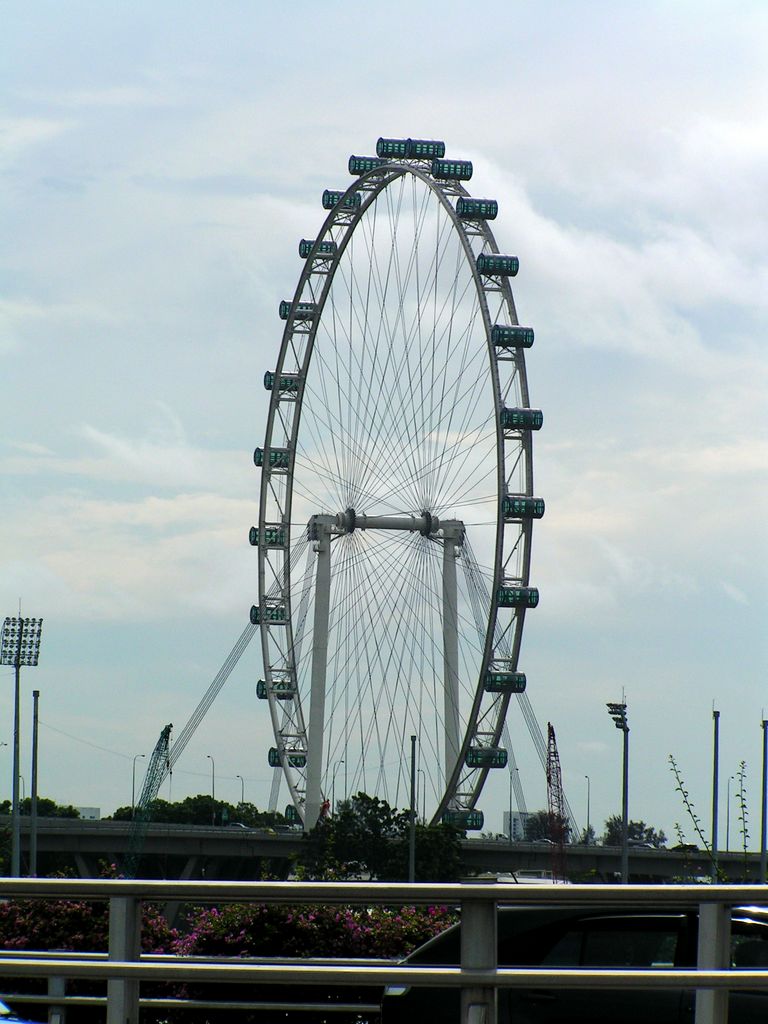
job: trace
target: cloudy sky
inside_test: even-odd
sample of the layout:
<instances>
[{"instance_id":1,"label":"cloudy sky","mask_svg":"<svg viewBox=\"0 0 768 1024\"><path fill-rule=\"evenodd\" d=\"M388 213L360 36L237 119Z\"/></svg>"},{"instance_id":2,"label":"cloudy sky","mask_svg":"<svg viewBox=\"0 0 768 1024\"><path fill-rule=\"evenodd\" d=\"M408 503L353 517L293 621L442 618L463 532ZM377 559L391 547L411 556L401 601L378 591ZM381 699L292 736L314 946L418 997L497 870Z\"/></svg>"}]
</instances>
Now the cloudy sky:
<instances>
[{"instance_id":1,"label":"cloudy sky","mask_svg":"<svg viewBox=\"0 0 768 1024\"><path fill-rule=\"evenodd\" d=\"M23 673L24 778L28 787L31 688L41 689L41 792L61 801L111 810L130 801L134 754L149 754L164 724L184 725L242 630L258 584L247 532L257 513L258 481L250 453L263 439L267 402L261 375L274 366L281 334L276 303L292 294L299 271L296 243L320 227L322 189L348 185L347 156L373 152L378 135L445 138L449 154L474 160L473 194L498 198L497 241L522 261L514 291L521 322L535 326L537 341L527 360L532 403L546 412L535 446L536 491L547 500L547 515L535 531L532 579L543 595L522 642L530 698L542 726L556 725L567 796L583 824L589 775L593 824L620 809L620 741L604 705L626 693L631 727L631 816L693 837L666 760L676 756L702 820L709 823L712 708L720 709L724 820L727 779L744 760L752 846L759 840L760 720L768 709L766 628L766 336L768 184L767 8L762 2L489 2L474 10L456 2L390 4L221 2L41 3L3 4L0 137L0 416L0 615L22 612L46 619L40 666ZM254 699L261 655L255 640L179 762L165 797L209 791L213 756L218 796L236 802L244 778L246 799L266 807L270 780L266 709ZM545 781L521 719L510 720L529 810L546 804ZM490 828L499 829L510 790L502 771L480 801ZM0 741L12 741L12 669L0 674ZM0 747L0 796L10 792L10 747ZM731 844L739 834L731 786Z\"/></svg>"}]
</instances>

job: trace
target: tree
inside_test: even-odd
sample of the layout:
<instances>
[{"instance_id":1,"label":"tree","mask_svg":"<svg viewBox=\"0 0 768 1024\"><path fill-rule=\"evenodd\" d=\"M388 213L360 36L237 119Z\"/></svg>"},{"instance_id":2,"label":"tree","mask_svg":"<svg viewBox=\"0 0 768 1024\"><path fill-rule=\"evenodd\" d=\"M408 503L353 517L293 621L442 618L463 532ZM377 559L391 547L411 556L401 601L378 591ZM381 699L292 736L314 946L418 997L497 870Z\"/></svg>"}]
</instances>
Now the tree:
<instances>
[{"instance_id":1,"label":"tree","mask_svg":"<svg viewBox=\"0 0 768 1024\"><path fill-rule=\"evenodd\" d=\"M210 794L198 794L177 802L170 802L157 798L151 805L150 819L154 822L167 823L211 825L214 807ZM251 803L242 803L235 805L217 800L215 805L216 824L224 824L237 821L249 827L271 827L285 823L284 815L275 811L261 811ZM126 821L133 819L133 810L129 805L116 809L111 820Z\"/></svg>"},{"instance_id":2,"label":"tree","mask_svg":"<svg viewBox=\"0 0 768 1024\"><path fill-rule=\"evenodd\" d=\"M570 840L570 826L567 820L556 814L552 814L547 810L539 810L528 815L525 820L525 837L527 841L534 842L547 841L557 843L562 842L567 844Z\"/></svg>"},{"instance_id":3,"label":"tree","mask_svg":"<svg viewBox=\"0 0 768 1024\"><path fill-rule=\"evenodd\" d=\"M339 803L336 814L320 819L306 838L304 851L299 858L303 870L311 878L369 878L383 880L404 880L408 877L409 849L409 813L391 808L388 802L361 792L350 799ZM451 881L459 878L461 871L459 831L443 825L416 825L416 878L423 881Z\"/></svg>"},{"instance_id":4,"label":"tree","mask_svg":"<svg viewBox=\"0 0 768 1024\"><path fill-rule=\"evenodd\" d=\"M635 843L643 843L658 849L665 847L667 842L667 838L662 830L656 830L652 827L646 825L644 821L635 821L629 820L627 832L629 841ZM622 846L622 819L620 815L613 815L605 821L605 832L601 843L606 846Z\"/></svg>"},{"instance_id":5,"label":"tree","mask_svg":"<svg viewBox=\"0 0 768 1024\"><path fill-rule=\"evenodd\" d=\"M80 818L80 812L74 806L57 804L54 800L38 796L36 812L38 817L73 818ZM27 816L31 814L31 798L27 797L19 802L20 814ZM7 799L0 803L0 815L10 815L12 811L12 801Z\"/></svg>"}]
</instances>

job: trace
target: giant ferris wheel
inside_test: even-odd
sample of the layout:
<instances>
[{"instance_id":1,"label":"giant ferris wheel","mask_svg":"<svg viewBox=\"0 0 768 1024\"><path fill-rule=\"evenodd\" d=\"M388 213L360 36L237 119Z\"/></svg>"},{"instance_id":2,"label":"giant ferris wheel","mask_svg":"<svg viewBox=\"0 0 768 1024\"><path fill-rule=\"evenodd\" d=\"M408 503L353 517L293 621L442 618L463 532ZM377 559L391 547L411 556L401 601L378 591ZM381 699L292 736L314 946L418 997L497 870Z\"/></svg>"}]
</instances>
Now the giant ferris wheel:
<instances>
[{"instance_id":1,"label":"giant ferris wheel","mask_svg":"<svg viewBox=\"0 0 768 1024\"><path fill-rule=\"evenodd\" d=\"M490 226L499 211L496 200L470 197L464 184L473 174L470 160L446 158L443 141L380 138L374 156L349 157L350 187L322 193L325 220L315 236L298 243L303 265L293 297L279 304L284 327L277 363L263 378L270 397L264 445L253 454L261 473L259 519L249 538L258 551L258 598L250 618L260 629L265 671L257 693L268 705L274 736L268 762L283 773L296 814L309 830L327 803L363 791L401 807L409 802L413 750L417 751L417 805L429 820L476 828L483 820L477 804L488 772L508 764L502 736L510 698L525 691L526 680L518 665L525 613L538 604L538 591L529 585L532 522L544 514L544 502L534 495L531 435L542 426L542 412L530 407L524 353L533 344L533 329L519 325L509 280L518 272L518 257L500 253Z\"/></svg>"}]
</instances>

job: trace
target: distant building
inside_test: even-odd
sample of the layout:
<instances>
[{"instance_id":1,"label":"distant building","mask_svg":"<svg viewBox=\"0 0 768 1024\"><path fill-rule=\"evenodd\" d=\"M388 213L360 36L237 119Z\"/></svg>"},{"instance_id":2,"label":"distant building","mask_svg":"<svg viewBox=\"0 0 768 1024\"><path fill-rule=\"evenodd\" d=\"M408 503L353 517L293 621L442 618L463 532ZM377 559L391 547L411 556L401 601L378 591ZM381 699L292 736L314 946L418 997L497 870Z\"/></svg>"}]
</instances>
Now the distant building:
<instances>
[{"instance_id":1,"label":"distant building","mask_svg":"<svg viewBox=\"0 0 768 1024\"><path fill-rule=\"evenodd\" d=\"M82 820L100 820L101 816L100 809L99 807L78 807L77 809Z\"/></svg>"},{"instance_id":2,"label":"distant building","mask_svg":"<svg viewBox=\"0 0 768 1024\"><path fill-rule=\"evenodd\" d=\"M512 812L511 817L511 832L510 829L510 812L506 810L503 814L503 828L504 832L511 841L519 841L525 839L525 828L527 820L530 815L526 812Z\"/></svg>"}]
</instances>

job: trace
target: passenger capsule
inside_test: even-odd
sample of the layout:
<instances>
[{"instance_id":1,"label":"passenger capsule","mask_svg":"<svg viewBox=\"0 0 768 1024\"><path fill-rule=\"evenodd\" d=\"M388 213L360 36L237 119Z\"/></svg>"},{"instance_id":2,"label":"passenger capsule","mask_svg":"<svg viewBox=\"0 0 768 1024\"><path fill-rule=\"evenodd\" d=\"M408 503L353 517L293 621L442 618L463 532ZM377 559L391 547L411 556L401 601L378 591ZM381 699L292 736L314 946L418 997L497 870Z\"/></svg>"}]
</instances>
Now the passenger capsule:
<instances>
[{"instance_id":1,"label":"passenger capsule","mask_svg":"<svg viewBox=\"0 0 768 1024\"><path fill-rule=\"evenodd\" d=\"M500 607L509 608L535 608L539 602L539 592L537 588L517 586L503 586L498 588L497 593L497 602Z\"/></svg>"},{"instance_id":2,"label":"passenger capsule","mask_svg":"<svg viewBox=\"0 0 768 1024\"><path fill-rule=\"evenodd\" d=\"M298 823L300 819L295 806L292 803L287 805L284 812L284 816L287 822L292 823Z\"/></svg>"},{"instance_id":3,"label":"passenger capsule","mask_svg":"<svg viewBox=\"0 0 768 1024\"><path fill-rule=\"evenodd\" d=\"M506 767L508 760L508 754L506 749L497 747L470 747L467 752L465 758L465 762L468 767L479 768L502 768Z\"/></svg>"},{"instance_id":4,"label":"passenger capsule","mask_svg":"<svg viewBox=\"0 0 768 1024\"><path fill-rule=\"evenodd\" d=\"M353 193L347 197L344 191L327 189L323 191L322 202L323 208L328 210L332 209L341 203L346 208L358 209L361 205L362 199L360 192Z\"/></svg>"},{"instance_id":5,"label":"passenger capsule","mask_svg":"<svg viewBox=\"0 0 768 1024\"><path fill-rule=\"evenodd\" d=\"M264 621L279 622L285 622L285 606L274 606L268 606L265 610ZM261 623L261 615L259 605L252 605L250 612L250 620L252 624L257 625Z\"/></svg>"},{"instance_id":6,"label":"passenger capsule","mask_svg":"<svg viewBox=\"0 0 768 1024\"><path fill-rule=\"evenodd\" d=\"M484 682L484 691L491 693L521 693L525 691L527 682L526 675L523 673L490 670L486 672Z\"/></svg>"},{"instance_id":7,"label":"passenger capsule","mask_svg":"<svg viewBox=\"0 0 768 1024\"><path fill-rule=\"evenodd\" d=\"M461 219L492 220L496 218L498 213L498 201L490 199L480 199L462 196L457 200L456 210L457 216Z\"/></svg>"},{"instance_id":8,"label":"passenger capsule","mask_svg":"<svg viewBox=\"0 0 768 1024\"><path fill-rule=\"evenodd\" d=\"M410 159L426 159L443 158L445 154L445 145L444 141L438 140L408 139L406 156Z\"/></svg>"},{"instance_id":9,"label":"passenger capsule","mask_svg":"<svg viewBox=\"0 0 768 1024\"><path fill-rule=\"evenodd\" d=\"M521 495L505 495L502 500L502 517L505 522L510 522L528 519L541 519L545 511L545 503L543 499L537 497Z\"/></svg>"},{"instance_id":10,"label":"passenger capsule","mask_svg":"<svg viewBox=\"0 0 768 1024\"><path fill-rule=\"evenodd\" d=\"M518 273L519 267L519 260L517 256L491 253L480 253L476 259L476 266L479 273L486 275L513 277Z\"/></svg>"},{"instance_id":11,"label":"passenger capsule","mask_svg":"<svg viewBox=\"0 0 768 1024\"><path fill-rule=\"evenodd\" d=\"M289 469L289 450L282 448L271 448L269 451L267 461L268 466L275 469ZM254 463L257 467L261 467L265 464L264 455L264 449L260 448L255 448L253 457Z\"/></svg>"},{"instance_id":12,"label":"passenger capsule","mask_svg":"<svg viewBox=\"0 0 768 1024\"><path fill-rule=\"evenodd\" d=\"M337 250L337 245L335 241L329 240L324 240L319 243L316 253L317 256L331 256L336 254ZM315 240L301 239L299 245L299 254L301 258L306 259L311 253L315 245Z\"/></svg>"},{"instance_id":13,"label":"passenger capsule","mask_svg":"<svg viewBox=\"0 0 768 1024\"><path fill-rule=\"evenodd\" d=\"M444 812L442 819L442 823L461 830L482 830L484 823L484 816L482 811L475 809L470 810L464 809L451 809Z\"/></svg>"},{"instance_id":14,"label":"passenger capsule","mask_svg":"<svg viewBox=\"0 0 768 1024\"><path fill-rule=\"evenodd\" d=\"M285 546L285 529L281 526L271 526L265 526L264 535L263 546L268 547L281 547ZM258 546L261 544L258 527L252 526L249 532L249 543L253 546Z\"/></svg>"},{"instance_id":15,"label":"passenger capsule","mask_svg":"<svg viewBox=\"0 0 768 1024\"><path fill-rule=\"evenodd\" d=\"M306 754L302 752L286 751L286 756L290 766L296 768L303 768L306 764ZM277 748L271 746L268 753L268 762L271 767L281 767L281 762L280 755Z\"/></svg>"},{"instance_id":16,"label":"passenger capsule","mask_svg":"<svg viewBox=\"0 0 768 1024\"><path fill-rule=\"evenodd\" d=\"M439 180L470 180L473 173L473 165L471 161L463 160L432 159L431 173L433 177Z\"/></svg>"},{"instance_id":17,"label":"passenger capsule","mask_svg":"<svg viewBox=\"0 0 768 1024\"><path fill-rule=\"evenodd\" d=\"M543 424L543 414L541 410L528 408L502 408L500 415L500 424L503 429L520 431L525 430L540 430Z\"/></svg>"},{"instance_id":18,"label":"passenger capsule","mask_svg":"<svg viewBox=\"0 0 768 1024\"><path fill-rule=\"evenodd\" d=\"M300 376L297 374L289 374L280 374L278 391L281 393L287 392L292 393L298 393L300 382ZM272 371L267 371L264 376L264 386L266 390L273 391L277 377Z\"/></svg>"},{"instance_id":19,"label":"passenger capsule","mask_svg":"<svg viewBox=\"0 0 768 1024\"><path fill-rule=\"evenodd\" d=\"M377 156L382 158L401 157L407 157L408 153L409 139L388 139L380 137L377 142L376 149Z\"/></svg>"},{"instance_id":20,"label":"passenger capsule","mask_svg":"<svg viewBox=\"0 0 768 1024\"><path fill-rule=\"evenodd\" d=\"M531 348L534 341L534 332L533 328L514 325L496 325L491 326L491 343L502 349Z\"/></svg>"},{"instance_id":21,"label":"passenger capsule","mask_svg":"<svg viewBox=\"0 0 768 1024\"><path fill-rule=\"evenodd\" d=\"M289 681L280 680L278 681L273 681L272 690L273 696L278 700L291 700L295 694L295 690ZM257 680L257 697L264 700L268 699L266 680Z\"/></svg>"},{"instance_id":22,"label":"passenger capsule","mask_svg":"<svg viewBox=\"0 0 768 1024\"><path fill-rule=\"evenodd\" d=\"M315 303L307 302L299 302L295 304L294 316L294 320L305 321L309 321L315 319L316 307ZM293 303L287 300L282 300L279 306L279 316L281 320L288 320L290 316Z\"/></svg>"},{"instance_id":23,"label":"passenger capsule","mask_svg":"<svg viewBox=\"0 0 768 1024\"><path fill-rule=\"evenodd\" d=\"M349 173L353 175L359 175L385 165L387 161L381 157L365 156L356 156L352 155L349 159L348 164Z\"/></svg>"}]
</instances>

